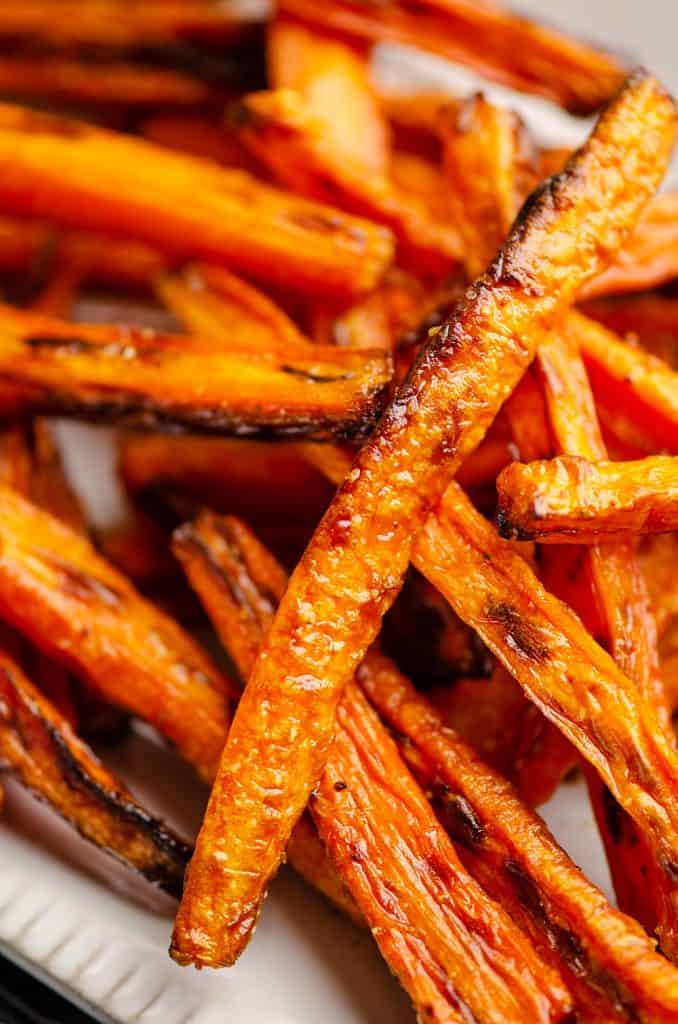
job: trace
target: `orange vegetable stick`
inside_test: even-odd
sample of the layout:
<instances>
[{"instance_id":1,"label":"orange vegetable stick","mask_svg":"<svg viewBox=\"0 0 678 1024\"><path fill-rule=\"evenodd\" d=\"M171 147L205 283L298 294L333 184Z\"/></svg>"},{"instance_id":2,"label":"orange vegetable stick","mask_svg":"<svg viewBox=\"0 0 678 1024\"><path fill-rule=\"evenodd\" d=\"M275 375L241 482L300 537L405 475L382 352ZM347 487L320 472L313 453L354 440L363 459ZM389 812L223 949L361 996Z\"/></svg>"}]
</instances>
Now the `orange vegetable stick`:
<instances>
[{"instance_id":1,"label":"orange vegetable stick","mask_svg":"<svg viewBox=\"0 0 678 1024\"><path fill-rule=\"evenodd\" d=\"M286 187L318 201L345 208L390 228L399 242L399 263L417 273L426 273L440 278L449 273L460 259L461 249L458 233L450 223L436 223L416 197L399 192L388 177L366 172L359 161L348 160L325 134L323 120L315 118L302 97L291 89L249 94L234 110L233 117L238 125L241 139Z\"/></svg>"},{"instance_id":2,"label":"orange vegetable stick","mask_svg":"<svg viewBox=\"0 0 678 1024\"><path fill-rule=\"evenodd\" d=\"M106 769L91 750L76 736L68 722L33 685L3 649L0 653L0 696L3 712L0 716L0 756L4 765L33 793L48 804L82 835L98 847L178 898L181 891L185 866L190 856L190 848L169 829L140 806L122 783Z\"/></svg>"},{"instance_id":3,"label":"orange vegetable stick","mask_svg":"<svg viewBox=\"0 0 678 1024\"><path fill-rule=\"evenodd\" d=\"M355 683L350 684L339 706L337 734L326 767L309 809L341 873L365 916L388 963L410 995L422 1020L463 1022L470 1014L477 1021L523 1020L522 1013L539 1020L560 1019L569 1000L555 973L547 970L539 986L534 984L534 956L499 908L492 904L461 868L455 852L399 756L395 746ZM241 522L204 513L177 533L175 547L223 641L245 679L256 657L286 584L285 573ZM501 945L522 963L520 987L498 940L501 934ZM421 869L422 861L436 864L435 870ZM180 914L174 935L185 926ZM438 988L437 997L431 1002L430 991Z\"/></svg>"},{"instance_id":4,"label":"orange vegetable stick","mask_svg":"<svg viewBox=\"0 0 678 1024\"><path fill-rule=\"evenodd\" d=\"M375 4L346 0L326 0L322 5L306 0L281 0L280 8L313 24L376 41L391 40L421 47L470 67L486 77L516 89L545 96L576 113L589 113L608 100L621 83L624 72L620 62L602 50L512 13L504 4L478 4L460 0L427 0L415 3L410 0Z\"/></svg>"},{"instance_id":5,"label":"orange vegetable stick","mask_svg":"<svg viewBox=\"0 0 678 1024\"><path fill-rule=\"evenodd\" d=\"M148 329L123 326L74 324L2 306L0 310L0 381L15 390L18 406L35 412L75 414L81 418L192 430L199 432L255 437L295 437L302 436L355 438L369 434L378 416L391 375L390 359L384 353L354 353L330 347L291 346L282 338L274 349L263 350L260 345L240 342L231 348L208 337L189 340L181 336L161 335Z\"/></svg>"},{"instance_id":6,"label":"orange vegetable stick","mask_svg":"<svg viewBox=\"0 0 678 1024\"><path fill-rule=\"evenodd\" d=\"M588 317L598 321L631 344L638 344L649 353L662 359L675 370L678 370L678 303L675 298L655 293L637 295L609 297L590 301L583 304L582 310Z\"/></svg>"},{"instance_id":7,"label":"orange vegetable stick","mask_svg":"<svg viewBox=\"0 0 678 1024\"><path fill-rule=\"evenodd\" d=\"M663 533L678 529L678 459L667 456L655 456L635 462L591 462L584 458L561 457L550 461L534 462L526 466L512 466L503 471L498 480L500 520L503 536L538 539L548 543L599 543L631 533Z\"/></svg>"},{"instance_id":8,"label":"orange vegetable stick","mask_svg":"<svg viewBox=\"0 0 678 1024\"><path fill-rule=\"evenodd\" d=\"M250 177L245 171L226 169L212 162L166 150L145 141L19 107L0 105L1 209L12 214L48 218L56 223L131 237L155 246L173 258L198 258L220 263L286 287L326 295L349 297L371 289L392 260L392 238L387 229L335 209L283 193Z\"/></svg>"},{"instance_id":9,"label":"orange vegetable stick","mask_svg":"<svg viewBox=\"0 0 678 1024\"><path fill-rule=\"evenodd\" d=\"M264 168L257 164L238 138L236 132L221 120L217 122L212 118L188 114L158 113L144 120L139 129L141 135L149 140L163 147L208 159L229 167L242 169L261 177L264 173Z\"/></svg>"},{"instance_id":10,"label":"orange vegetable stick","mask_svg":"<svg viewBox=\"0 0 678 1024\"><path fill-rule=\"evenodd\" d=\"M388 126L370 78L369 53L365 47L350 45L341 39L282 16L276 16L269 22L267 37L267 58L270 84L273 89L291 89L301 95L311 116L322 119L325 128L324 136L344 160L359 161L366 174L385 176L388 170L390 142Z\"/></svg>"},{"instance_id":11,"label":"orange vegetable stick","mask_svg":"<svg viewBox=\"0 0 678 1024\"><path fill-rule=\"evenodd\" d=\"M524 372L536 348L583 282L619 246L664 168L673 143L675 116L673 104L651 77L639 72L599 121L590 143L577 154L562 176L546 183L525 210L497 261L471 289L451 320L435 332L333 501L295 571L236 713L190 870L180 915L190 925L191 943L175 943L176 956L194 963L231 964L243 949L255 923L268 880L276 870L291 831L323 769L332 738L335 709L342 692L400 588L418 530L464 457L480 442L497 411ZM204 929L202 891L213 893L218 879L219 933ZM275 729L275 749L270 746L271 729Z\"/></svg>"}]
</instances>

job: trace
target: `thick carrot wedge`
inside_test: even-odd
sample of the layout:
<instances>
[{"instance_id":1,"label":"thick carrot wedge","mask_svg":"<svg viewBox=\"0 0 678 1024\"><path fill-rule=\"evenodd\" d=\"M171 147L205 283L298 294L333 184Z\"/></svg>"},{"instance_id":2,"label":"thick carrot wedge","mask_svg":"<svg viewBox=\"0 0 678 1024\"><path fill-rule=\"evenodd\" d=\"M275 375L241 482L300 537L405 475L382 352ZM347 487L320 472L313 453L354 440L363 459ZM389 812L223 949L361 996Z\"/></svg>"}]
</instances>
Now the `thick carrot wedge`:
<instances>
[{"instance_id":1,"label":"thick carrot wedge","mask_svg":"<svg viewBox=\"0 0 678 1024\"><path fill-rule=\"evenodd\" d=\"M568 324L575 336L589 375L602 421L615 435L649 453L665 450L672 454L678 454L678 374L660 360L624 342L605 327L573 312L568 319Z\"/></svg>"},{"instance_id":2,"label":"thick carrot wedge","mask_svg":"<svg viewBox=\"0 0 678 1024\"><path fill-rule=\"evenodd\" d=\"M251 32L256 22L230 9L230 5L205 3L201 0L156 0L149 4L131 4L125 0L98 0L84 5L77 0L23 0L20 4L4 4L0 17L0 38L38 40L57 46L80 44L126 47L164 44L188 38L227 42L235 40Z\"/></svg>"},{"instance_id":3,"label":"thick carrot wedge","mask_svg":"<svg viewBox=\"0 0 678 1024\"><path fill-rule=\"evenodd\" d=\"M498 478L500 530L503 536L530 538L551 543L596 543L630 533L663 533L678 529L678 459L667 456L656 456L635 462L613 463L609 462L593 463L581 458L562 457L549 461L507 467Z\"/></svg>"},{"instance_id":4,"label":"thick carrot wedge","mask_svg":"<svg viewBox=\"0 0 678 1024\"><path fill-rule=\"evenodd\" d=\"M392 260L392 237L386 228L326 206L282 193L240 171L223 168L210 161L167 151L148 142L14 106L0 105L1 208L5 212L49 219L63 225L97 230L145 241L174 257L212 260L286 287L328 295L351 296L371 289Z\"/></svg>"},{"instance_id":5,"label":"thick carrot wedge","mask_svg":"<svg viewBox=\"0 0 678 1024\"><path fill-rule=\"evenodd\" d=\"M229 350L208 337L201 341L125 327L75 325L3 306L0 310L0 381L16 389L18 405L36 412L58 412L90 419L193 430L199 432L253 436L292 437L309 434L315 438L367 436L376 421L391 374L390 359L384 354L342 352L334 348L301 347L294 351L282 338L273 352L243 344Z\"/></svg>"},{"instance_id":6,"label":"thick carrot wedge","mask_svg":"<svg viewBox=\"0 0 678 1024\"><path fill-rule=\"evenodd\" d=\"M366 172L359 162L348 160L324 133L324 121L315 118L301 96L291 89L249 94L235 109L233 115L237 122L242 140L271 171L280 182L296 192L321 202L339 206L391 228L399 243L399 262L411 271L443 277L458 263L461 253L460 238L451 223L436 223L418 198L399 192L387 176Z\"/></svg>"},{"instance_id":7,"label":"thick carrot wedge","mask_svg":"<svg viewBox=\"0 0 678 1024\"><path fill-rule=\"evenodd\" d=\"M562 972L575 998L576 1012L585 1020L669 1022L678 1010L678 973L656 954L653 943L635 921L613 909L557 844L540 818L525 806L510 785L476 756L444 723L443 719L388 659L372 651L358 671L358 680L375 707L402 740L401 747L405 757L413 745L417 755L412 768L433 796L433 803L470 872L528 934L541 954Z\"/></svg>"},{"instance_id":8,"label":"thick carrot wedge","mask_svg":"<svg viewBox=\"0 0 678 1024\"><path fill-rule=\"evenodd\" d=\"M663 884L652 892L675 893L674 861L678 841L676 792L677 756L655 705L594 641L567 607L545 591L526 562L479 516L454 484L448 489L438 517L430 517L414 548L414 562L448 599L459 615L476 629L489 647L522 684L530 698L562 731L602 777L617 802L627 811L652 847ZM671 897L660 918L662 947L668 956L675 956L675 914Z\"/></svg>"},{"instance_id":9,"label":"thick carrot wedge","mask_svg":"<svg viewBox=\"0 0 678 1024\"><path fill-rule=\"evenodd\" d=\"M365 47L352 46L339 38L308 27L295 20L277 16L269 23L267 37L267 60L271 87L275 89L292 89L303 97L311 116L322 119L326 129L325 136L336 151L345 159L360 162L366 173L384 176L388 171L390 142L388 126L370 78L369 55Z\"/></svg>"},{"instance_id":10,"label":"thick carrot wedge","mask_svg":"<svg viewBox=\"0 0 678 1024\"><path fill-rule=\"evenodd\" d=\"M212 776L227 729L226 697L230 686L196 644L173 622L137 594L125 578L98 556L86 540L3 485L0 489L0 616L102 693L109 701L152 723L176 745L182 755L208 779Z\"/></svg>"},{"instance_id":11,"label":"thick carrot wedge","mask_svg":"<svg viewBox=\"0 0 678 1024\"><path fill-rule=\"evenodd\" d=\"M395 746L355 683L350 684L339 706L337 733L326 768L309 808L341 874L365 916L388 963L410 995L422 1021L461 1021L471 1015L477 1021L520 1020L523 1012L538 1020L560 1019L569 996L560 988L557 973L546 972L539 986L534 987L532 957L522 945L523 939L462 869L455 852L399 756ZM175 546L222 639L244 677L252 665L286 585L285 573L240 521L204 514L177 533ZM516 986L498 938L522 964L521 984ZM175 927L174 944L180 931L189 928L185 938L191 938L191 920L180 914ZM437 998L430 1000L431 989L439 988Z\"/></svg>"},{"instance_id":12,"label":"thick carrot wedge","mask_svg":"<svg viewBox=\"0 0 678 1024\"><path fill-rule=\"evenodd\" d=\"M344 0L327 0L321 5L305 0L282 0L280 8L313 24L374 40L389 39L421 47L470 67L486 77L520 90L543 95L577 113L591 112L608 100L623 80L622 64L604 51L514 14L503 4L477 4L459 0L427 0L423 3L406 0L375 4Z\"/></svg>"},{"instance_id":13,"label":"thick carrot wedge","mask_svg":"<svg viewBox=\"0 0 678 1024\"><path fill-rule=\"evenodd\" d=\"M233 964L251 934L268 881L277 868L289 835L323 769L332 738L335 709L342 692L400 588L418 530L464 457L480 442L500 406L523 374L536 348L584 280L615 252L660 176L672 149L675 119L674 105L651 77L639 71L600 120L591 139L559 177L545 184L525 209L498 260L470 290L452 318L431 339L328 510L293 575L234 718L204 825L205 843L199 838L190 873L184 912L192 921L191 943L176 945L176 954L187 963ZM202 886L219 887L220 927L218 936L199 925ZM211 841L216 828L220 837L216 848ZM277 744L269 743L274 728Z\"/></svg>"},{"instance_id":14,"label":"thick carrot wedge","mask_svg":"<svg viewBox=\"0 0 678 1024\"><path fill-rule=\"evenodd\" d=\"M122 783L105 768L94 754L74 733L69 724L4 652L0 650L0 759L39 799L43 800L91 842L176 897L181 892L185 867L190 855L190 848L167 828L139 805Z\"/></svg>"}]
</instances>

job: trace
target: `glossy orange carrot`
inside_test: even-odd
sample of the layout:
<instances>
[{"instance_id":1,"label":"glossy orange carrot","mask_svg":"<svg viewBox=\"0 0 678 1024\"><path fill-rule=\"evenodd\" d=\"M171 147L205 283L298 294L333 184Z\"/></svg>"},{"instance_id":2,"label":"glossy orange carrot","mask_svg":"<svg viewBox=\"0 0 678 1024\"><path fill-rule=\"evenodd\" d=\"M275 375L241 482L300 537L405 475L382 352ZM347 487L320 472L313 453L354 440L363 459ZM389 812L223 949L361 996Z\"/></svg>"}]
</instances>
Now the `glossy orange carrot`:
<instances>
[{"instance_id":1,"label":"glossy orange carrot","mask_svg":"<svg viewBox=\"0 0 678 1024\"><path fill-rule=\"evenodd\" d=\"M592 300L583 304L582 310L588 317L598 321L631 344L638 344L645 350L661 359L674 369L678 371L678 302L673 297L651 292L642 295L616 296Z\"/></svg>"},{"instance_id":2,"label":"glossy orange carrot","mask_svg":"<svg viewBox=\"0 0 678 1024\"><path fill-rule=\"evenodd\" d=\"M311 201L281 193L240 170L230 170L207 160L166 150L145 141L19 107L0 105L0 155L3 167L0 206L4 212L49 219L62 225L100 231L147 242L175 259L198 258L220 263L287 288L348 297L371 289L392 260L392 238L387 228Z\"/></svg>"},{"instance_id":3,"label":"glossy orange carrot","mask_svg":"<svg viewBox=\"0 0 678 1024\"><path fill-rule=\"evenodd\" d=\"M341 207L389 227L399 242L399 263L414 272L430 274L440 278L450 272L458 262L461 254L460 240L452 223L437 223L417 197L401 193L385 175L366 173L360 162L350 161L325 136L324 121L314 117L303 98L292 90L250 93L237 107L233 115L237 122L241 138L282 184L296 192L321 202Z\"/></svg>"},{"instance_id":4,"label":"glossy orange carrot","mask_svg":"<svg viewBox=\"0 0 678 1024\"><path fill-rule=\"evenodd\" d=\"M314 820L336 863L340 873L363 912L388 963L410 995L420 1016L429 1021L462 1021L470 1015L477 1021L521 1020L521 1013L533 1014L537 1020L560 1019L568 997L559 984L557 974L547 969L540 985L535 986L533 957L498 907L491 903L463 870L452 847L399 756L395 746L355 683L350 684L339 706L337 734L326 767L310 806ZM177 533L176 548L222 639L245 679L249 672L286 584L284 571L241 522L205 513ZM509 947L522 965L520 987L505 972ZM173 940L186 925L180 913ZM424 859L436 865L435 871L423 867ZM430 993L438 987L438 996L431 1002Z\"/></svg>"},{"instance_id":5,"label":"glossy orange carrot","mask_svg":"<svg viewBox=\"0 0 678 1024\"><path fill-rule=\"evenodd\" d=\"M101 849L176 897L181 891L185 867L190 855L190 848L175 834L138 804L122 782L107 770L92 751L76 736L68 722L35 687L5 652L0 650L0 698L3 710L0 716L0 756L4 766L41 800L48 804L83 836Z\"/></svg>"},{"instance_id":6,"label":"glossy orange carrot","mask_svg":"<svg viewBox=\"0 0 678 1024\"><path fill-rule=\"evenodd\" d=\"M86 540L3 485L0 489L0 616L27 635L38 647L66 665L115 704L152 723L176 745L182 755L209 779L214 771L226 733L229 684L200 649L179 626L139 596L126 579L98 556Z\"/></svg>"},{"instance_id":7,"label":"glossy orange carrot","mask_svg":"<svg viewBox=\"0 0 678 1024\"><path fill-rule=\"evenodd\" d=\"M35 412L59 412L83 418L158 427L171 426L200 432L246 436L292 437L309 434L317 438L366 436L376 422L391 375L390 359L383 353L354 353L305 345L291 348L283 338L273 350L240 341L231 348L210 338L192 339L122 326L72 324L3 306L0 310L0 381L16 391L18 405Z\"/></svg>"},{"instance_id":8,"label":"glossy orange carrot","mask_svg":"<svg viewBox=\"0 0 678 1024\"><path fill-rule=\"evenodd\" d=\"M392 0L378 5L350 0L327 0L321 5L305 0L283 0L280 8L313 24L373 40L392 40L418 46L470 67L482 75L517 89L542 95L577 113L591 112L608 100L621 83L624 73L622 64L608 53L513 13L505 4L475 4L459 0L427 0L423 3L410 0Z\"/></svg>"},{"instance_id":9,"label":"glossy orange carrot","mask_svg":"<svg viewBox=\"0 0 678 1024\"><path fill-rule=\"evenodd\" d=\"M583 458L562 457L546 462L534 462L526 466L508 467L498 478L501 524L505 535L535 538L547 543L598 543L630 533L663 533L678 529L678 460L668 456L656 456L634 462L591 462Z\"/></svg>"},{"instance_id":10,"label":"glossy orange carrot","mask_svg":"<svg viewBox=\"0 0 678 1024\"><path fill-rule=\"evenodd\" d=\"M270 84L273 89L292 89L303 98L311 117L322 119L324 126L324 136L330 144L345 160L358 161L367 173L384 176L388 171L390 143L388 126L371 80L368 48L349 44L345 40L279 15L268 24L267 39L267 60Z\"/></svg>"},{"instance_id":11,"label":"glossy orange carrot","mask_svg":"<svg viewBox=\"0 0 678 1024\"><path fill-rule=\"evenodd\" d=\"M323 769L331 743L335 709L342 692L400 588L418 530L464 457L480 442L500 406L525 371L536 348L587 277L597 271L621 243L660 177L672 148L675 120L673 103L651 77L639 71L599 121L591 139L559 177L546 183L527 206L494 265L470 290L452 318L433 335L328 510L293 575L234 718L203 827L189 873L182 914L191 931L191 943L175 945L177 956L190 963L232 964L250 937L268 881L278 866L289 835ZM201 890L218 894L219 934L203 929ZM269 746L272 728L277 740L274 750Z\"/></svg>"}]
</instances>

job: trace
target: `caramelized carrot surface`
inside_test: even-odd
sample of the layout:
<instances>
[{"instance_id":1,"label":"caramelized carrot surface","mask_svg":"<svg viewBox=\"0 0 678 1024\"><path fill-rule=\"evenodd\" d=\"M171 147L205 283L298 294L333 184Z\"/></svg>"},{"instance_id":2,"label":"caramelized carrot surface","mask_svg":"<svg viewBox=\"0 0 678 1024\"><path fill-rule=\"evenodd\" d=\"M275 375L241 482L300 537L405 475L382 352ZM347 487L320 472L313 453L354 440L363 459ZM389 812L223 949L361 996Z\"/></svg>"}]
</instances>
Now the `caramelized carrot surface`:
<instances>
[{"instance_id":1,"label":"caramelized carrot surface","mask_svg":"<svg viewBox=\"0 0 678 1024\"><path fill-rule=\"evenodd\" d=\"M121 781L109 772L90 749L75 735L70 725L28 679L3 650L0 654L0 760L39 799L43 800L91 842L152 882L178 898L181 892L185 867L190 857L190 848L169 829L137 803Z\"/></svg>"},{"instance_id":2,"label":"caramelized carrot surface","mask_svg":"<svg viewBox=\"0 0 678 1024\"><path fill-rule=\"evenodd\" d=\"M202 885L219 886L221 928L217 936L201 929L195 916L190 944L175 947L178 957L192 963L232 964L242 950L255 923L268 880L277 869L289 835L323 769L331 743L335 709L342 692L400 588L418 529L463 458L479 443L500 406L523 374L538 344L583 282L614 254L660 177L673 146L675 107L651 76L638 72L599 121L592 138L559 177L546 183L525 209L505 247L487 273L468 292L453 318L434 334L328 510L293 575L234 718L203 828L210 838L218 829L219 845L198 841L191 868L190 908L200 915Z\"/></svg>"},{"instance_id":3,"label":"caramelized carrot surface","mask_svg":"<svg viewBox=\"0 0 678 1024\"><path fill-rule=\"evenodd\" d=\"M373 40L389 39L417 46L469 66L482 75L517 89L542 95L577 113L591 112L608 100L621 83L624 73L622 64L608 53L513 13L505 4L471 4L462 0L426 0L422 3L411 0L390 0L376 5L355 0L327 0L321 5L305 0L282 0L281 9L317 25Z\"/></svg>"},{"instance_id":4,"label":"caramelized carrot surface","mask_svg":"<svg viewBox=\"0 0 678 1024\"><path fill-rule=\"evenodd\" d=\"M591 463L585 459L561 457L551 461L512 466L503 471L498 480L502 535L536 538L543 542L596 543L630 533L663 533L678 529L678 459L666 456L655 456L635 462L615 463L611 462Z\"/></svg>"},{"instance_id":5,"label":"caramelized carrot surface","mask_svg":"<svg viewBox=\"0 0 678 1024\"><path fill-rule=\"evenodd\" d=\"M171 153L152 143L16 106L0 105L0 155L4 172L0 208L15 215L45 217L61 225L106 232L146 242L176 259L210 260L276 284L299 290L312 289L319 294L348 297L371 289L391 262L393 250L391 233L382 226L317 203L280 192L240 170L232 170L187 154Z\"/></svg>"},{"instance_id":6,"label":"caramelized carrot surface","mask_svg":"<svg viewBox=\"0 0 678 1024\"><path fill-rule=\"evenodd\" d=\"M89 542L3 485L0 490L0 615L40 647L102 693L108 700L156 726L208 780L213 774L228 727L227 698L231 685L219 674L205 654L178 625L138 595L128 581L95 553Z\"/></svg>"},{"instance_id":7,"label":"caramelized carrot surface","mask_svg":"<svg viewBox=\"0 0 678 1024\"><path fill-rule=\"evenodd\" d=\"M382 353L354 353L335 349L305 346L292 349L283 338L273 350L243 342L230 349L206 336L203 341L122 326L72 324L2 306L0 310L0 380L16 391L18 406L36 412L61 413L87 419L120 422L141 426L243 436L278 437L312 436L317 439L362 437L370 432L378 416L391 374L390 358Z\"/></svg>"},{"instance_id":8,"label":"caramelized carrot surface","mask_svg":"<svg viewBox=\"0 0 678 1024\"><path fill-rule=\"evenodd\" d=\"M325 770L310 805L316 825L388 963L410 995L421 1019L435 1021L484 1021L521 1020L523 1013L536 1020L561 1019L569 1000L555 972L547 969L535 987L533 954L499 908L490 902L462 868L453 848L384 729L355 683L351 682L339 706L337 734ZM204 513L177 533L176 548L222 639L245 678L252 665L286 584L285 573L241 522ZM175 926L174 943L184 930L189 941L194 932L186 899ZM522 963L520 985L509 965L511 956ZM211 912L219 916L218 897Z\"/></svg>"}]
</instances>

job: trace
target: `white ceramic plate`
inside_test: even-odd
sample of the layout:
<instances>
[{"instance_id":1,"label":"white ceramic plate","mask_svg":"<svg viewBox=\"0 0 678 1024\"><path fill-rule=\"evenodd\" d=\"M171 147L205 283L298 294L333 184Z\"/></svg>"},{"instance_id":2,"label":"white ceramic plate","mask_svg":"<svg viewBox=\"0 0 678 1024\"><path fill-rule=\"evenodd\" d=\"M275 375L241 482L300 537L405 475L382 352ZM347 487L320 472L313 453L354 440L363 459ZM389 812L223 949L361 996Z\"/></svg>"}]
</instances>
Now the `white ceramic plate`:
<instances>
[{"instance_id":1,"label":"white ceramic plate","mask_svg":"<svg viewBox=\"0 0 678 1024\"><path fill-rule=\"evenodd\" d=\"M413 1012L378 955L370 937L352 926L284 868L274 883L254 941L236 967L226 972L198 972L176 968L166 955L173 908L75 836L10 782L0 828L0 945L2 950L104 1021L132 1024L251 1024L347 1024L412 1024ZM674 64L678 10L671 0L571 0L564 6L558 0L522 1L518 6L638 56L678 92L678 65ZM152 808L190 835L198 821L206 794L180 763L145 734L133 736L107 759ZM115 488L110 444L107 432L70 426L60 432L67 440L68 464L98 523L109 523L120 512L121 502ZM609 893L608 875L582 786L564 786L544 812L554 833L593 880ZM453 73L442 61L392 51L382 56L382 71L394 82L414 77L451 88L478 87L471 75ZM577 142L583 127L535 102L522 99L519 105L537 131L555 141Z\"/></svg>"}]
</instances>

